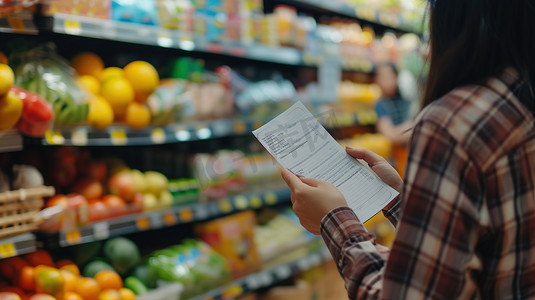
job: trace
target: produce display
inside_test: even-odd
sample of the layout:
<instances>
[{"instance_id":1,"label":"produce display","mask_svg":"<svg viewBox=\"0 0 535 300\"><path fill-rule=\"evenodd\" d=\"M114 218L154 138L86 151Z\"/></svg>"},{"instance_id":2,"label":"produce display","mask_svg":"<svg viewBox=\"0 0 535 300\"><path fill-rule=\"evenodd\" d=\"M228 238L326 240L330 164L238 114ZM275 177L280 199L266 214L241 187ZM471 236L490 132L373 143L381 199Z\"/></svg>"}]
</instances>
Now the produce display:
<instances>
[{"instance_id":1,"label":"produce display","mask_svg":"<svg viewBox=\"0 0 535 300\"><path fill-rule=\"evenodd\" d=\"M134 300L136 293L125 284L122 278L112 267L106 268L94 269L95 273L84 272L82 275L79 268L72 260L64 259L55 262L46 250L38 250L20 257L16 257L0 260L0 274L2 278L0 289L0 296L9 296L15 298L2 298L0 299L56 300Z\"/></svg>"}]
</instances>

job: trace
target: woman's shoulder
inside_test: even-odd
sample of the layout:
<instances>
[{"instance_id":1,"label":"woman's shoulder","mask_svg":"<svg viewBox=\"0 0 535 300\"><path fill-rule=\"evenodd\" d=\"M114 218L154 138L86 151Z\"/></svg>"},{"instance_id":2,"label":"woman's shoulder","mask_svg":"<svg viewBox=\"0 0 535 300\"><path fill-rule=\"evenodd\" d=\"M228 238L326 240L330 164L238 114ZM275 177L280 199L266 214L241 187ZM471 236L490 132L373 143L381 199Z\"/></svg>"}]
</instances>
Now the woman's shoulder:
<instances>
[{"instance_id":1,"label":"woman's shoulder","mask_svg":"<svg viewBox=\"0 0 535 300\"><path fill-rule=\"evenodd\" d=\"M506 83L498 78L492 78L484 85L470 85L457 88L432 103L422 111L417 120L417 126L430 122L442 129L452 138L463 147L468 154L479 160L482 165L487 165L503 154L525 140L526 134L533 129L533 118L513 95Z\"/></svg>"}]
</instances>

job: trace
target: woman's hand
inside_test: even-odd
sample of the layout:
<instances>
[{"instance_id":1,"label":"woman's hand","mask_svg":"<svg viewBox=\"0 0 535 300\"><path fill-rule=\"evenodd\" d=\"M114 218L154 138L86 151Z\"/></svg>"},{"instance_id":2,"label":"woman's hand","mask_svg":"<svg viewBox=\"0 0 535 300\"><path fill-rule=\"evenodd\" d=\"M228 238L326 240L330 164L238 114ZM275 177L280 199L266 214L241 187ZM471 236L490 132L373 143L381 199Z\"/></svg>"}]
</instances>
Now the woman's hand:
<instances>
[{"instance_id":1,"label":"woman's hand","mask_svg":"<svg viewBox=\"0 0 535 300\"><path fill-rule=\"evenodd\" d=\"M364 160L377 175L387 184L400 193L402 192L403 182L397 171L382 157L371 151L366 149L354 148L350 147L346 147L346 152L350 155L355 158ZM397 197L393 200L386 206L383 208L386 210L390 208L398 201Z\"/></svg>"},{"instance_id":2,"label":"woman's hand","mask_svg":"<svg viewBox=\"0 0 535 300\"><path fill-rule=\"evenodd\" d=\"M337 207L347 206L347 202L342 194L335 186L328 182L313 178L300 178L287 169L283 169L281 175L291 189L291 199L294 211L299 218L301 225L310 232L319 236L321 221L326 214Z\"/></svg>"}]
</instances>

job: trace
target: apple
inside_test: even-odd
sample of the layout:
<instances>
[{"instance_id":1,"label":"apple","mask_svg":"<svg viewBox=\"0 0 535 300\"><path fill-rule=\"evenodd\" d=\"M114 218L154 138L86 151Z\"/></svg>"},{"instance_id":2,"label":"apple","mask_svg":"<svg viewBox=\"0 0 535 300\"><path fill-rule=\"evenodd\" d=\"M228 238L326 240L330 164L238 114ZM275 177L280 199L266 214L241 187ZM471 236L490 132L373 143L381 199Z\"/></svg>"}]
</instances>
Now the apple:
<instances>
[{"instance_id":1,"label":"apple","mask_svg":"<svg viewBox=\"0 0 535 300\"><path fill-rule=\"evenodd\" d=\"M13 292L0 292L0 300L21 300L21 297L17 294Z\"/></svg>"},{"instance_id":2,"label":"apple","mask_svg":"<svg viewBox=\"0 0 535 300\"><path fill-rule=\"evenodd\" d=\"M168 208L172 206L173 204L173 197L169 190L165 190L161 192L159 199L159 207L164 208Z\"/></svg>"},{"instance_id":3,"label":"apple","mask_svg":"<svg viewBox=\"0 0 535 300\"><path fill-rule=\"evenodd\" d=\"M127 211L127 206L124 200L121 198L115 195L107 195L103 197L101 201L105 204L108 210L109 217L114 218L112 217L116 217L123 216Z\"/></svg>"},{"instance_id":4,"label":"apple","mask_svg":"<svg viewBox=\"0 0 535 300\"><path fill-rule=\"evenodd\" d=\"M129 213L139 213L143 211L144 203L143 198L143 194L138 192L137 191L134 195L132 202L131 202L127 204L128 212Z\"/></svg>"},{"instance_id":5,"label":"apple","mask_svg":"<svg viewBox=\"0 0 535 300\"><path fill-rule=\"evenodd\" d=\"M166 176L161 173L153 171L148 171L144 173L147 187L147 192L151 193L156 196L159 196L161 192L168 189L168 180Z\"/></svg>"},{"instance_id":6,"label":"apple","mask_svg":"<svg viewBox=\"0 0 535 300\"><path fill-rule=\"evenodd\" d=\"M144 193L147 189L147 185L144 174L141 171L134 169L130 171L131 176L134 182L134 185L137 192Z\"/></svg>"},{"instance_id":7,"label":"apple","mask_svg":"<svg viewBox=\"0 0 535 300\"><path fill-rule=\"evenodd\" d=\"M82 169L80 170L82 174L86 175L88 177L102 182L107 176L107 165L104 161L94 160L90 160L90 161L86 163Z\"/></svg>"},{"instance_id":8,"label":"apple","mask_svg":"<svg viewBox=\"0 0 535 300\"><path fill-rule=\"evenodd\" d=\"M95 222L103 220L110 218L109 217L108 207L102 202L100 201L94 200L89 203L89 221L91 222Z\"/></svg>"},{"instance_id":9,"label":"apple","mask_svg":"<svg viewBox=\"0 0 535 300\"><path fill-rule=\"evenodd\" d=\"M129 172L123 171L125 172L120 172L112 176L109 180L109 190L111 194L116 195L120 197L127 202L132 202L133 198L136 191L133 178Z\"/></svg>"},{"instance_id":10,"label":"apple","mask_svg":"<svg viewBox=\"0 0 535 300\"><path fill-rule=\"evenodd\" d=\"M143 193L143 210L146 212L156 210L158 207L158 199L153 194L149 193L145 193L144 195Z\"/></svg>"},{"instance_id":11,"label":"apple","mask_svg":"<svg viewBox=\"0 0 535 300\"><path fill-rule=\"evenodd\" d=\"M82 195L88 200L93 200L102 197L103 191L103 187L100 181L99 181L95 179L88 178L84 178L79 180L78 180L73 188L74 191L81 194Z\"/></svg>"},{"instance_id":12,"label":"apple","mask_svg":"<svg viewBox=\"0 0 535 300\"><path fill-rule=\"evenodd\" d=\"M47 208L50 207L58 205L61 205L65 207L66 208L68 207L67 196L61 194L57 194L59 195L56 195L47 200L46 205Z\"/></svg>"},{"instance_id":13,"label":"apple","mask_svg":"<svg viewBox=\"0 0 535 300\"><path fill-rule=\"evenodd\" d=\"M53 185L61 187L66 187L73 183L76 178L77 173L75 165L71 164L62 163L56 166L55 166L50 170L49 175L52 181Z\"/></svg>"}]
</instances>

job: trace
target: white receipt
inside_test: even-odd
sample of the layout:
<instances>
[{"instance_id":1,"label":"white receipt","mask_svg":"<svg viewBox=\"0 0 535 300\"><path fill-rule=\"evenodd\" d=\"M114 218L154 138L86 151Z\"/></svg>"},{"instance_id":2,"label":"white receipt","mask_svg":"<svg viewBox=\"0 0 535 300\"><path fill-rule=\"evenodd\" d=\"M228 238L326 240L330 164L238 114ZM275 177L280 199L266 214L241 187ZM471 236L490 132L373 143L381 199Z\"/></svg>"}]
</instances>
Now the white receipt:
<instances>
[{"instance_id":1,"label":"white receipt","mask_svg":"<svg viewBox=\"0 0 535 300\"><path fill-rule=\"evenodd\" d=\"M253 132L256 137L272 156L278 161L281 166L288 169L301 176L321 179L329 182L336 186L344 196L349 206L362 222L366 222L398 195L396 191L382 181L370 170L348 154L334 139L300 101L266 124Z\"/></svg>"}]
</instances>

